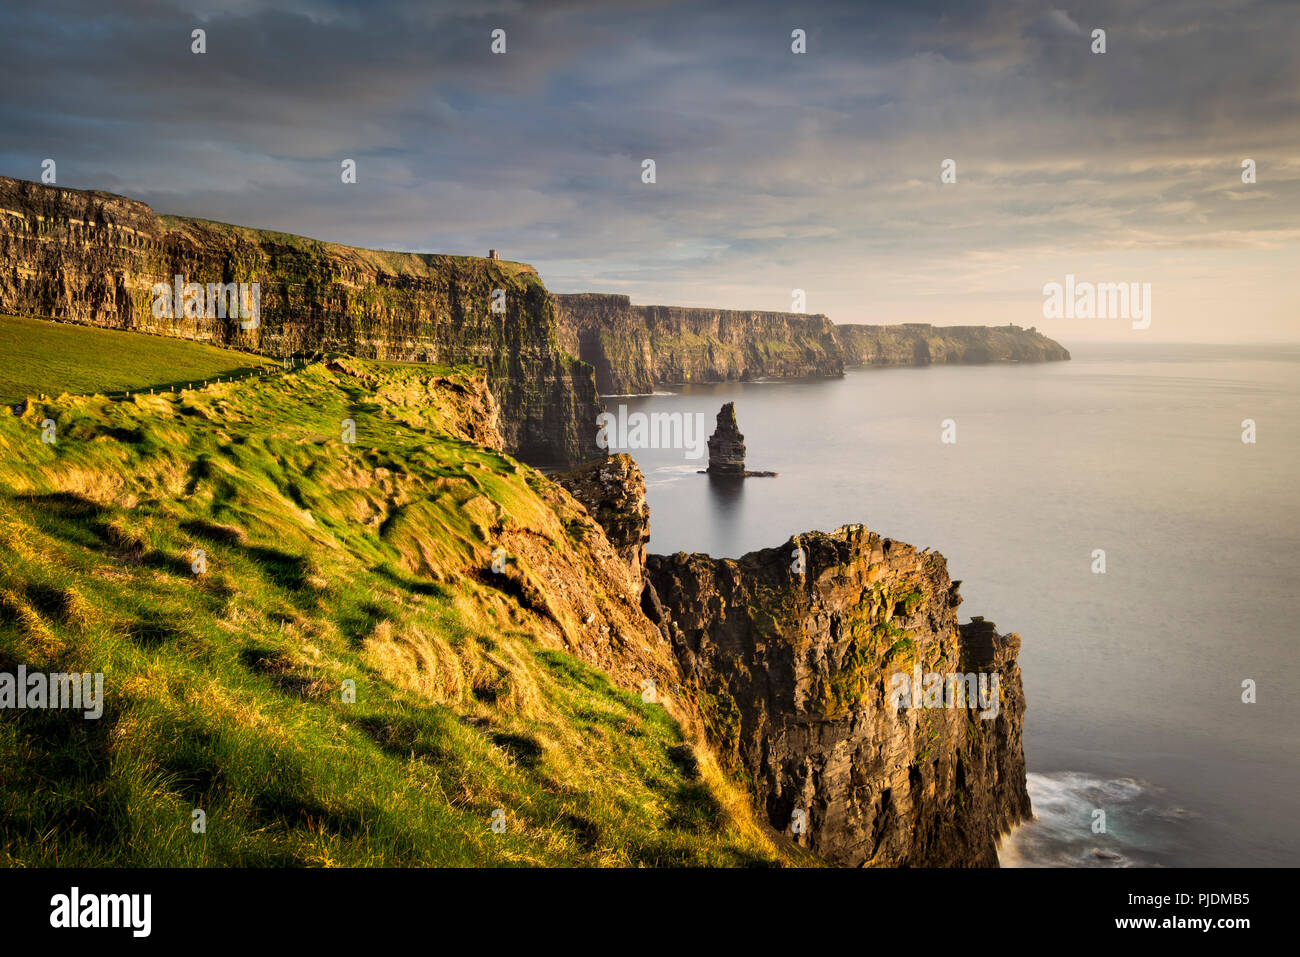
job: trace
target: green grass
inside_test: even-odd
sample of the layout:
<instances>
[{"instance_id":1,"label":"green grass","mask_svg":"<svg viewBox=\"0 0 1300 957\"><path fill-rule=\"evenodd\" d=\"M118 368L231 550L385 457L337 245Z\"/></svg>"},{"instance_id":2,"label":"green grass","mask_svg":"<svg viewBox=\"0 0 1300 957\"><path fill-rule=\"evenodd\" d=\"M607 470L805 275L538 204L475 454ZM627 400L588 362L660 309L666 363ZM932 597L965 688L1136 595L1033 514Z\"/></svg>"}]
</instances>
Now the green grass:
<instances>
[{"instance_id":1,"label":"green grass","mask_svg":"<svg viewBox=\"0 0 1300 957\"><path fill-rule=\"evenodd\" d=\"M240 376L272 363L262 357L188 341L44 320L0 315L0 402L11 404L30 396L121 392L178 387L233 375Z\"/></svg>"},{"instance_id":2,"label":"green grass","mask_svg":"<svg viewBox=\"0 0 1300 957\"><path fill-rule=\"evenodd\" d=\"M741 865L782 863L739 790L720 772L688 709L641 702L638 677L670 667L634 619L603 533L557 485L502 453L467 440L466 426L483 372L341 360L269 378L120 401L92 395L31 403L21 416L0 412L0 671L103 672L106 710L98 722L56 709L0 712L0 866L455 865ZM618 655L582 629L589 613L614 634L635 636ZM499 579L484 572L498 543L510 553L509 575ZM340 423L355 420L357 443L341 442ZM196 807L207 813L206 834L190 829ZM46 418L56 421L57 442L40 441ZM205 551L206 572L193 574L195 548ZM497 808L505 811L506 833L490 829ZM355 681L356 702L343 701L343 681ZM104 391L106 382L81 379L83 391ZM46 368L64 359L40 354Z\"/></svg>"}]
</instances>

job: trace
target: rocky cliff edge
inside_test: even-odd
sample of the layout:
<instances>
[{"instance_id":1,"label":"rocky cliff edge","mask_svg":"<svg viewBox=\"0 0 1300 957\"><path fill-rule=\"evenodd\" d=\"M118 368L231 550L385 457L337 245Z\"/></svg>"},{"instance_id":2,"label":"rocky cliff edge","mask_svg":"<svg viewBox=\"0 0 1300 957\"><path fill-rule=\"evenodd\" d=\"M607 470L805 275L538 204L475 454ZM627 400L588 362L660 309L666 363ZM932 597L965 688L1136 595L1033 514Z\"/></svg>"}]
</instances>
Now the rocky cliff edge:
<instances>
[{"instance_id":1,"label":"rocky cliff edge","mask_svg":"<svg viewBox=\"0 0 1300 957\"><path fill-rule=\"evenodd\" d=\"M684 553L646 556L642 608L670 641L683 687L700 712L722 766L747 789L767 824L830 863L848 866L996 866L999 838L1032 813L1026 786L1022 731L1026 703L1017 658L1021 640L980 618L958 624L959 582L951 581L943 555L880 536L859 525L795 536L782 547L753 552L736 560ZM617 551L642 554L648 533L633 516L648 516L640 473L629 457L619 456L598 486L580 477L557 477L600 520Z\"/></svg>"}]
</instances>

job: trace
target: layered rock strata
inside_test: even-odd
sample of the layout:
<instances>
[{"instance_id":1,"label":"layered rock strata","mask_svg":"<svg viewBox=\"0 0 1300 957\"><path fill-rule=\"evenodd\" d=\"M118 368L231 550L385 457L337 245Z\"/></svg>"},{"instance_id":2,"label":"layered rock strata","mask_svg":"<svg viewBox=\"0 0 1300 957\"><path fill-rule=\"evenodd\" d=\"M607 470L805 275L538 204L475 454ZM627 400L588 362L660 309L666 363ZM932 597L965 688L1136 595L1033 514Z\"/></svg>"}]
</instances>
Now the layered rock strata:
<instances>
[{"instance_id":1,"label":"layered rock strata","mask_svg":"<svg viewBox=\"0 0 1300 957\"><path fill-rule=\"evenodd\" d=\"M832 863L856 866L995 866L998 837L1029 815L1021 734L1025 703L1017 660L1019 636L998 634L990 622L957 625L958 585L950 580L943 557L850 525L832 534L810 533L735 560L696 555L649 556L646 573L666 613L685 684L695 692L722 762L748 783L772 827L785 828L802 819L798 840ZM960 700L952 707L920 696L895 707L899 684L932 690L934 674L947 686L949 675L973 677L977 701ZM981 686L988 694L988 708L977 698Z\"/></svg>"},{"instance_id":2,"label":"layered rock strata","mask_svg":"<svg viewBox=\"0 0 1300 957\"><path fill-rule=\"evenodd\" d=\"M709 462L707 470L709 474L721 477L745 477L745 451L744 436L739 431L733 401L724 404L717 415L715 431L708 440Z\"/></svg>"},{"instance_id":3,"label":"layered rock strata","mask_svg":"<svg viewBox=\"0 0 1300 957\"><path fill-rule=\"evenodd\" d=\"M874 325L834 324L826 316L792 313L635 305L624 295L584 293L554 295L562 345L595 368L598 388L602 394L651 393L658 385L756 379L765 377L836 376L847 367L1067 360L1069 352L1033 328L970 326L938 327L927 324Z\"/></svg>"},{"instance_id":4,"label":"layered rock strata","mask_svg":"<svg viewBox=\"0 0 1300 957\"><path fill-rule=\"evenodd\" d=\"M659 383L690 383L753 379L763 377L830 376L843 374L842 352L834 336L834 326L826 316L776 312L633 305L628 296L599 294L554 295L561 345L595 368L597 385L602 394L650 393Z\"/></svg>"},{"instance_id":5,"label":"layered rock strata","mask_svg":"<svg viewBox=\"0 0 1300 957\"><path fill-rule=\"evenodd\" d=\"M922 366L934 364L975 364L1005 362L1032 362L1069 360L1071 355L1063 346L1032 328L1026 330L1019 326L962 326L940 327L918 322L898 325L874 325L840 324L835 327L836 338L842 349L844 366Z\"/></svg>"}]
</instances>

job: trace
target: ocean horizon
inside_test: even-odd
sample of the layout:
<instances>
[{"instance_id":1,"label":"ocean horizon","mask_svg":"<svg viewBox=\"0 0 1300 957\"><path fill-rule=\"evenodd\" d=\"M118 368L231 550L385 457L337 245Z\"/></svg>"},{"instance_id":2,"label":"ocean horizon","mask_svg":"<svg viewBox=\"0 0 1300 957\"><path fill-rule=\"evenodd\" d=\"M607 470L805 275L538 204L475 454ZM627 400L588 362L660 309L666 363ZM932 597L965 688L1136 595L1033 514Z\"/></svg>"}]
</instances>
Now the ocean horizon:
<instances>
[{"instance_id":1,"label":"ocean horizon","mask_svg":"<svg viewBox=\"0 0 1300 957\"><path fill-rule=\"evenodd\" d=\"M1293 862L1300 845L1291 822L1300 750L1284 706L1300 689L1294 653L1292 584L1300 572L1300 509L1293 490L1300 436L1300 347L1080 341L1065 341L1071 362L851 369L841 378L660 386L671 394L605 399L632 412L704 413L710 426L722 402L734 401L750 468L777 470L779 477L717 483L679 449L628 449L646 474L652 553L699 552L726 558L785 543L793 534L859 522L882 535L942 552L964 598L959 617L982 616L1022 636L1021 665L1028 705L1023 739L1036 818L1002 840L1001 861L1006 866L1281 866ZM1257 703L1242 702L1244 681L1258 685ZM1106 811L1105 831L1092 828L1096 810ZM1242 441L1247 419L1255 424L1255 442Z\"/></svg>"}]
</instances>

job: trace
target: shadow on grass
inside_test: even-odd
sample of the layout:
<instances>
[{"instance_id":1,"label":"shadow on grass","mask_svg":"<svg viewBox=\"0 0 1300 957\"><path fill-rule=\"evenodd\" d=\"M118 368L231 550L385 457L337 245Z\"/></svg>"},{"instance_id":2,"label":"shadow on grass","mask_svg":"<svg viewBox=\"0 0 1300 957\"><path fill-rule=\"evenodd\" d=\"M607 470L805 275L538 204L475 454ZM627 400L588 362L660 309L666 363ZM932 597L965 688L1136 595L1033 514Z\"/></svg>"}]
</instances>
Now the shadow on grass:
<instances>
[{"instance_id":1,"label":"shadow on grass","mask_svg":"<svg viewBox=\"0 0 1300 957\"><path fill-rule=\"evenodd\" d=\"M355 723L384 752L392 757L406 760L412 757L436 766L458 764L465 758L465 753L454 744L459 734L458 719L444 706L433 706L416 716L410 715L361 718Z\"/></svg>"},{"instance_id":2,"label":"shadow on grass","mask_svg":"<svg viewBox=\"0 0 1300 957\"><path fill-rule=\"evenodd\" d=\"M195 577L191 558L186 556L177 556L154 550L148 552L139 558L140 564L178 576Z\"/></svg>"},{"instance_id":3,"label":"shadow on grass","mask_svg":"<svg viewBox=\"0 0 1300 957\"><path fill-rule=\"evenodd\" d=\"M180 525L181 529L191 535L217 544L242 545L246 540L246 535L242 530L236 527L199 519L184 521Z\"/></svg>"},{"instance_id":4,"label":"shadow on grass","mask_svg":"<svg viewBox=\"0 0 1300 957\"><path fill-rule=\"evenodd\" d=\"M282 692L304 699L312 698L319 699L324 697L327 691L326 684L323 679L304 673L282 652L272 649L255 647L242 650L239 655L240 660L250 671L269 678L276 688Z\"/></svg>"},{"instance_id":5,"label":"shadow on grass","mask_svg":"<svg viewBox=\"0 0 1300 957\"><path fill-rule=\"evenodd\" d=\"M450 593L446 588L435 582L412 578L401 574L385 566L375 566L370 571L415 594L445 598L450 598Z\"/></svg>"},{"instance_id":6,"label":"shadow on grass","mask_svg":"<svg viewBox=\"0 0 1300 957\"><path fill-rule=\"evenodd\" d=\"M342 634L353 648L358 649L363 647L365 641L379 624L390 617L384 608L370 602L364 602L355 608L342 611L335 615L335 620Z\"/></svg>"},{"instance_id":7,"label":"shadow on grass","mask_svg":"<svg viewBox=\"0 0 1300 957\"><path fill-rule=\"evenodd\" d=\"M147 615L127 625L127 636L133 643L147 650L154 650L170 642L188 637L183 627L158 615Z\"/></svg>"},{"instance_id":8,"label":"shadow on grass","mask_svg":"<svg viewBox=\"0 0 1300 957\"><path fill-rule=\"evenodd\" d=\"M269 580L277 586L296 592L305 592L311 587L307 581L310 571L310 565L306 558L265 546L245 546L243 550L266 574Z\"/></svg>"}]
</instances>

